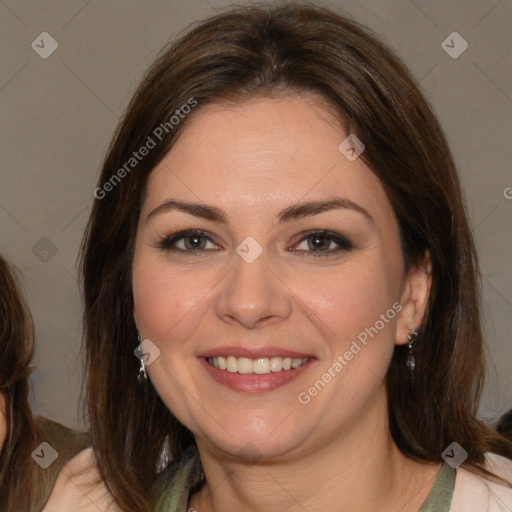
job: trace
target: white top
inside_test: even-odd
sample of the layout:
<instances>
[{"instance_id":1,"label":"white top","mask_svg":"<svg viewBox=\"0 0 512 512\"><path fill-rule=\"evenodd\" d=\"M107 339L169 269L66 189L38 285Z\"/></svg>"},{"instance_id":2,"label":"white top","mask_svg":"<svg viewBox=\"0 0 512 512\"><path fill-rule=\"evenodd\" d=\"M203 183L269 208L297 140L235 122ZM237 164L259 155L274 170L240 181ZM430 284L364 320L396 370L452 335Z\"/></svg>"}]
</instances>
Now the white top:
<instances>
[{"instance_id":1,"label":"white top","mask_svg":"<svg viewBox=\"0 0 512 512\"><path fill-rule=\"evenodd\" d=\"M95 478L99 479L95 469L94 456L91 448L83 451L64 466L55 485L51 497L42 512L98 512L98 510L112 512L122 511L112 502L111 497L102 483L95 486L93 482ZM510 483L509 487L492 482L483 477L478 476L461 467L457 468L455 484L449 512L512 512L512 460L493 454L486 454L486 468L492 471Z\"/></svg>"},{"instance_id":2,"label":"white top","mask_svg":"<svg viewBox=\"0 0 512 512\"><path fill-rule=\"evenodd\" d=\"M487 453L485 467L505 480L509 482L509 487L490 481L485 478L476 475L461 467L457 468L455 484L452 500L449 512L512 512L512 460L493 454Z\"/></svg>"}]
</instances>

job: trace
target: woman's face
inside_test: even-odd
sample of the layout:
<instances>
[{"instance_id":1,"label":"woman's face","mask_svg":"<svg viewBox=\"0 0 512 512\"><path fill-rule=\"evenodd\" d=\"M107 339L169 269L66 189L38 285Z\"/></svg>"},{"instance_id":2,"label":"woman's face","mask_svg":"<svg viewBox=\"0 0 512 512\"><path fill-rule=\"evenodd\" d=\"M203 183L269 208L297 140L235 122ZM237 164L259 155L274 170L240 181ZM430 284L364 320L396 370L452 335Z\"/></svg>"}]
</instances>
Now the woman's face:
<instances>
[{"instance_id":1,"label":"woman's face","mask_svg":"<svg viewBox=\"0 0 512 512\"><path fill-rule=\"evenodd\" d=\"M314 97L253 100L237 106L212 105L197 111L171 151L150 176L139 223L133 266L135 317L141 340L149 339L150 364L147 368L152 383L173 414L193 432L198 442L232 455L248 452L270 458L314 451L352 426L381 414L385 407L384 377L396 340L406 343L407 307L399 313L407 291L397 221L380 181L359 158L349 159L338 147L347 136ZM185 230L195 230L187 235L174 235ZM337 201L323 208L321 202ZM171 200L188 205L178 207Z\"/></svg>"}]
</instances>

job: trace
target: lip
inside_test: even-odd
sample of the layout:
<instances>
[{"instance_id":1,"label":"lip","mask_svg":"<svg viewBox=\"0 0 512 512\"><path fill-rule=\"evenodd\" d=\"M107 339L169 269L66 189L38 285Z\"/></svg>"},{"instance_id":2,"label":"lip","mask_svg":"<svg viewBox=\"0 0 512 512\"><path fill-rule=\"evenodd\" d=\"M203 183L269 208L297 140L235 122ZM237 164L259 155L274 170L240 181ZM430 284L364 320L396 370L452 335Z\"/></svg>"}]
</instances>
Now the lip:
<instances>
[{"instance_id":1,"label":"lip","mask_svg":"<svg viewBox=\"0 0 512 512\"><path fill-rule=\"evenodd\" d=\"M217 382L235 391L251 394L261 394L275 390L293 381L317 361L314 357L305 355L301 357L300 353L298 356L285 355L285 357L310 358L306 363L298 368L278 372L261 375L255 374L245 374L233 373L216 368L207 362L206 357L199 356L198 360L213 379ZM207 357L217 357L221 355L232 355L236 357L247 357L255 359L259 356L254 356L254 351L242 351L238 349L233 349L233 353L222 352L217 355L208 355ZM275 356L283 354L299 354L295 352L281 351ZM270 351L266 350L259 357L263 357L264 353L267 357L272 356ZM217 351L212 351L207 354L217 354ZM250 356L244 355L248 353L252 354Z\"/></svg>"},{"instance_id":2,"label":"lip","mask_svg":"<svg viewBox=\"0 0 512 512\"><path fill-rule=\"evenodd\" d=\"M289 357L297 359L314 358L314 355L305 353L301 353L276 347L265 347L246 349L241 347L230 346L226 347L222 347L211 349L200 354L196 357L202 358L231 356L236 357L243 357L251 359L256 359L264 357Z\"/></svg>"}]
</instances>

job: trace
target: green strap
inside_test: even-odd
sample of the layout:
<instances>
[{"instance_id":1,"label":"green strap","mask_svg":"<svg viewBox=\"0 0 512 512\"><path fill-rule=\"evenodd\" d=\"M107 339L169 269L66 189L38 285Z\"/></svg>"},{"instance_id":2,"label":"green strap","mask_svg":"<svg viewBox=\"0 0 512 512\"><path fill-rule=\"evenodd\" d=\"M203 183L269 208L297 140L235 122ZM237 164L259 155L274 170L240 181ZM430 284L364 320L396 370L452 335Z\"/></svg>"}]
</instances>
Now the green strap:
<instances>
[{"instance_id":1,"label":"green strap","mask_svg":"<svg viewBox=\"0 0 512 512\"><path fill-rule=\"evenodd\" d=\"M199 455L195 445L191 445L183 452L179 458L172 462L169 467L160 474L157 485L160 489L160 497L153 511L154 512L187 512L188 508L188 502L191 492L202 480L202 472Z\"/></svg>"},{"instance_id":2,"label":"green strap","mask_svg":"<svg viewBox=\"0 0 512 512\"><path fill-rule=\"evenodd\" d=\"M432 489L427 498L421 507L418 512L449 512L455 483L455 477L456 471L452 467L445 463L443 464Z\"/></svg>"}]
</instances>

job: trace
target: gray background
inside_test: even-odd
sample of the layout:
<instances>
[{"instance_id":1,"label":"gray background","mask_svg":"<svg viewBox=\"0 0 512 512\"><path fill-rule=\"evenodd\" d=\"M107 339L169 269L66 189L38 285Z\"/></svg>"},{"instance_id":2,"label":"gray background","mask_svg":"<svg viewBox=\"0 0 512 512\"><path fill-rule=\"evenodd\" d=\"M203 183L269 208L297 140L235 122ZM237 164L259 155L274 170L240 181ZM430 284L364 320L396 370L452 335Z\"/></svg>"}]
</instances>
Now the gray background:
<instances>
[{"instance_id":1,"label":"gray background","mask_svg":"<svg viewBox=\"0 0 512 512\"><path fill-rule=\"evenodd\" d=\"M229 3L210 0L146 1L54 0L50 3L21 0L0 0L0 37L3 57L0 72L1 166L0 183L0 252L19 267L36 327L37 343L32 380L34 410L74 428L83 425L78 405L81 377L80 367L81 303L76 277L76 257L90 207L100 165L116 123L134 89L158 50L189 23L205 17ZM363 0L322 3L344 11L381 34L406 62L432 102L450 141L466 192L468 209L479 251L483 275L483 305L490 360L489 379L479 414L491 421L512 406L512 358L511 329L512 307L511 234L512 188L512 88L511 84L512 0L473 1ZM467 41L469 48L454 60L440 45L455 30ZM48 32L58 43L58 49L45 60L30 45L43 32Z\"/></svg>"}]
</instances>

